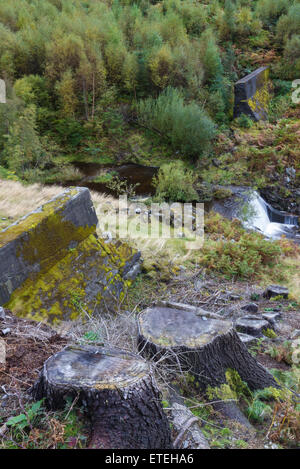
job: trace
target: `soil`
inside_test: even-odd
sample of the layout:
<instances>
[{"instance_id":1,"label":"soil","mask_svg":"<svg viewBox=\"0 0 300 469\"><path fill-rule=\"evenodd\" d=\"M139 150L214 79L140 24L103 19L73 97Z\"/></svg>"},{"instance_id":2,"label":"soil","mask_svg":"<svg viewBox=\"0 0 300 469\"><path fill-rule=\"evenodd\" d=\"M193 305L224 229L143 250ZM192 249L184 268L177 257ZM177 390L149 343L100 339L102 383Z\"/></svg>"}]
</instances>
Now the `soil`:
<instances>
[{"instance_id":1,"label":"soil","mask_svg":"<svg viewBox=\"0 0 300 469\"><path fill-rule=\"evenodd\" d=\"M58 352L67 344L67 340L59 335L47 325L24 319L18 318L6 309L6 316L5 320L0 320L0 338L5 341L6 349L6 365L0 368L0 416L3 418L12 414L12 410L18 406L18 401L24 397L37 378L44 363L50 356ZM10 328L10 331L4 335L2 331Z\"/></svg>"}]
</instances>

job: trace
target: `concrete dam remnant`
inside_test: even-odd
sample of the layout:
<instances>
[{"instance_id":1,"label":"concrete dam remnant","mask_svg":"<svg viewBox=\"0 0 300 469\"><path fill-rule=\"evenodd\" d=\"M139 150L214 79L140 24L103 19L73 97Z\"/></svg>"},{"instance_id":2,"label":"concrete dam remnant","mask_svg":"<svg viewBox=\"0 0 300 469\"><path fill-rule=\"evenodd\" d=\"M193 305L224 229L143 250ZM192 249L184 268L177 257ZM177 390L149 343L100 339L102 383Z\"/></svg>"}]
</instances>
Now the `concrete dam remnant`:
<instances>
[{"instance_id":1,"label":"concrete dam remnant","mask_svg":"<svg viewBox=\"0 0 300 469\"><path fill-rule=\"evenodd\" d=\"M0 305L7 307L19 316L39 320L47 319L51 321L75 319L84 311L90 314L99 313L124 295L124 289L130 281L126 280L129 271L139 262L140 254L126 244L119 241L107 243L97 236L96 229L98 221L89 190L82 187L70 188L0 232Z\"/></svg>"},{"instance_id":2,"label":"concrete dam remnant","mask_svg":"<svg viewBox=\"0 0 300 469\"><path fill-rule=\"evenodd\" d=\"M238 117L243 114L244 114L256 121L267 118L267 109L270 98L271 83L269 79L269 71L268 67L260 67L260 68L247 75L235 83L234 92L235 96L234 111L234 117Z\"/></svg>"}]
</instances>

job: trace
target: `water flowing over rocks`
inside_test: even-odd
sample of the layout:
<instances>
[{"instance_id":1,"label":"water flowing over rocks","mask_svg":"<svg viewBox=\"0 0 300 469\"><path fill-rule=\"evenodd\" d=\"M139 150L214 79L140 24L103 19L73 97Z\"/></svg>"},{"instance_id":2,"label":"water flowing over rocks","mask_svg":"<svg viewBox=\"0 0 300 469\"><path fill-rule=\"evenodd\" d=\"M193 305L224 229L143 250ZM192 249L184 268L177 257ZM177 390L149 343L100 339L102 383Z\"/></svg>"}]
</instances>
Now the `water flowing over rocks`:
<instances>
[{"instance_id":1,"label":"water flowing over rocks","mask_svg":"<svg viewBox=\"0 0 300 469\"><path fill-rule=\"evenodd\" d=\"M48 406L52 409L62 408L65 404L65 396L69 396L73 399L78 395L79 402L86 408L92 423L92 433L89 447L99 449L165 449L172 448L170 430L166 416L163 411L160 401L160 395L149 364L139 356L111 348L86 346L69 346L47 360L40 375L31 392L35 399L45 398Z\"/></svg>"}]
</instances>

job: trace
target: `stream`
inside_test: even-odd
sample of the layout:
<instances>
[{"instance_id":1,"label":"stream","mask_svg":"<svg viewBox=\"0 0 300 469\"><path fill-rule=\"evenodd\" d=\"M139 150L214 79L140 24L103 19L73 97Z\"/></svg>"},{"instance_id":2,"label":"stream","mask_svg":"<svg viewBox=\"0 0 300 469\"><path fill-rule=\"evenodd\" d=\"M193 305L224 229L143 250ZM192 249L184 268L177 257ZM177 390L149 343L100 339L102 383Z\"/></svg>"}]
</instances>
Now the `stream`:
<instances>
[{"instance_id":1,"label":"stream","mask_svg":"<svg viewBox=\"0 0 300 469\"><path fill-rule=\"evenodd\" d=\"M233 194L231 197L220 200L215 200L204 205L207 210L213 210L230 219L237 218L241 220L245 228L258 231L265 235L266 238L277 239L283 235L300 243L300 238L298 220L298 216L281 211L275 209L262 198L257 191L255 191L248 187L236 186L229 186ZM129 163L119 166L114 166L109 164L89 163L80 162L73 165L82 174L82 178L78 181L67 181L65 185L74 185L87 187L91 190L116 196L113 190L109 189L104 182L98 182L94 179L104 172L112 172L116 175L123 181L127 181L127 184L136 185L135 192L137 197L146 197L154 195L155 189L152 183L152 179L157 173L159 168L145 166L133 163Z\"/></svg>"}]
</instances>

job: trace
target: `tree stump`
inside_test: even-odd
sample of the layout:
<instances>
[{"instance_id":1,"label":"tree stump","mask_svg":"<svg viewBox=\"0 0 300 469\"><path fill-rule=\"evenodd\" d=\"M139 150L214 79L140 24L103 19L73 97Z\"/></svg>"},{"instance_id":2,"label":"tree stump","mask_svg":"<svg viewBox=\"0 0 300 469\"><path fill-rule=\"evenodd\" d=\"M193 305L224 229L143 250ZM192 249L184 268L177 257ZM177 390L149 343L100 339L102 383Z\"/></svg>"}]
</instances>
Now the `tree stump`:
<instances>
[{"instance_id":1,"label":"tree stump","mask_svg":"<svg viewBox=\"0 0 300 469\"><path fill-rule=\"evenodd\" d=\"M46 405L52 409L65 407L65 397L78 398L78 403L84 405L91 420L92 432L89 447L101 449L160 449L172 447L169 426L160 401L160 393L153 377L150 365L143 359L136 355L105 347L77 346L68 346L63 350L49 358L45 363L38 380L33 387L31 392L35 399L45 398Z\"/></svg>"},{"instance_id":2,"label":"tree stump","mask_svg":"<svg viewBox=\"0 0 300 469\"><path fill-rule=\"evenodd\" d=\"M270 386L279 387L272 375L261 365L254 358L248 351L229 321L203 318L203 316L197 316L196 312L156 306L148 309L139 317L138 324L139 328L138 347L142 354L157 358L166 357L166 361L194 375L198 382L200 389L205 390L207 386L217 387L226 382L225 374L227 369L234 369L252 390L265 388Z\"/></svg>"}]
</instances>

